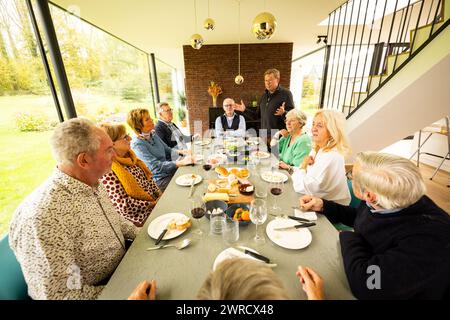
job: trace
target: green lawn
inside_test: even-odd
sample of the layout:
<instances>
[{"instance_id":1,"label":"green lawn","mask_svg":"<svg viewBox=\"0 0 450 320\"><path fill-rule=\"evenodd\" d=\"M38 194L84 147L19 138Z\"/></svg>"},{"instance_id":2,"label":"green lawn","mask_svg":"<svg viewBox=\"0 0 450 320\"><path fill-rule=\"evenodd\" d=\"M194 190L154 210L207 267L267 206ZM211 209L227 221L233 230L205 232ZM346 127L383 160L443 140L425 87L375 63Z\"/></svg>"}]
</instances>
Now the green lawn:
<instances>
[{"instance_id":1,"label":"green lawn","mask_svg":"<svg viewBox=\"0 0 450 320\"><path fill-rule=\"evenodd\" d=\"M21 96L13 97L0 97L0 148L3 152L0 163L0 238L8 231L9 223L13 213L22 200L47 178L52 171L55 163L52 157L50 147L48 143L51 131L41 132L21 132L15 128L14 121L14 116L19 110L23 111L40 110L49 115L50 119L57 121L56 113L51 98L45 97Z\"/></svg>"}]
</instances>

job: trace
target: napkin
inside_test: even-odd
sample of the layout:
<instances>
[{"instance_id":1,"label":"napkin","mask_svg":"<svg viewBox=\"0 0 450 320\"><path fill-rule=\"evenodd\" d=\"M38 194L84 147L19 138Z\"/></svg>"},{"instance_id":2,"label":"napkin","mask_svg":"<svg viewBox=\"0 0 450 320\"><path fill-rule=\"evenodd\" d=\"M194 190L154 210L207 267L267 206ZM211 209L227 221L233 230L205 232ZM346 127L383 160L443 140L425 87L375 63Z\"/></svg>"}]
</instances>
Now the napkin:
<instances>
[{"instance_id":1,"label":"napkin","mask_svg":"<svg viewBox=\"0 0 450 320\"><path fill-rule=\"evenodd\" d=\"M297 218L298 217L306 219L313 221L315 221L317 220L317 216L316 212L312 211L303 211L299 209L294 209L294 214Z\"/></svg>"},{"instance_id":2,"label":"napkin","mask_svg":"<svg viewBox=\"0 0 450 320\"><path fill-rule=\"evenodd\" d=\"M213 269L217 269L215 268L222 262L228 259L235 258L245 258L264 263L264 262L249 255L243 252L232 247L230 247L219 254L214 262ZM275 264L266 264L266 266L273 267L271 268L278 266Z\"/></svg>"}]
</instances>

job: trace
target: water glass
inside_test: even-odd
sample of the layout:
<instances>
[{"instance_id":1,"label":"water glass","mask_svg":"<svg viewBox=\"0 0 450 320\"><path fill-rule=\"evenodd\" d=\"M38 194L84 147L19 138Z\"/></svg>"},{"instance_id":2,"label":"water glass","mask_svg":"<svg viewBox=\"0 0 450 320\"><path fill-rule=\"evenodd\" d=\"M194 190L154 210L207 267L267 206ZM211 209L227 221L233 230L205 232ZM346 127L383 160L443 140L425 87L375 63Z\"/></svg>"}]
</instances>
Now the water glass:
<instances>
[{"instance_id":1,"label":"water glass","mask_svg":"<svg viewBox=\"0 0 450 320\"><path fill-rule=\"evenodd\" d=\"M210 218L210 235L216 234L217 235L221 235L223 231L226 218L225 213L219 211L219 213L211 213Z\"/></svg>"},{"instance_id":2,"label":"water glass","mask_svg":"<svg viewBox=\"0 0 450 320\"><path fill-rule=\"evenodd\" d=\"M226 245L231 245L237 242L239 238L239 221L226 217L225 222L223 226L223 234L222 232L223 239Z\"/></svg>"}]
</instances>

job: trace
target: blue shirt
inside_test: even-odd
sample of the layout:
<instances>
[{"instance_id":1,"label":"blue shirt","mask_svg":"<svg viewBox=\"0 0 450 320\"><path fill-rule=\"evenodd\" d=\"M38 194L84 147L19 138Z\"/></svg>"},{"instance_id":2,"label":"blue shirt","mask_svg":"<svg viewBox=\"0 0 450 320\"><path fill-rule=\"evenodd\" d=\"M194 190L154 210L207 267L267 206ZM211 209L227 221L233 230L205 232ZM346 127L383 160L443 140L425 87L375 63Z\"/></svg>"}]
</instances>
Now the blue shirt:
<instances>
[{"instance_id":1,"label":"blue shirt","mask_svg":"<svg viewBox=\"0 0 450 320\"><path fill-rule=\"evenodd\" d=\"M178 157L177 152L168 147L154 132L146 139L135 137L134 136L131 142L131 147L139 159L143 161L153 174L155 181L157 182L169 176L173 176L177 169L175 162Z\"/></svg>"}]
</instances>

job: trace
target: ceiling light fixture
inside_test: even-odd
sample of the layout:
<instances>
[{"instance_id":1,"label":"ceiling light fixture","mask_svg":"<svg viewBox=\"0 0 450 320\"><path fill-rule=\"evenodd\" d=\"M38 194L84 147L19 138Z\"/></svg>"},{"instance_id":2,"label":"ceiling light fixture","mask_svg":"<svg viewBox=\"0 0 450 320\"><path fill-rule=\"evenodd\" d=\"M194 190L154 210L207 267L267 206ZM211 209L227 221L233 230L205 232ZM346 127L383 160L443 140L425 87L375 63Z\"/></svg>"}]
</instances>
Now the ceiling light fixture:
<instances>
[{"instance_id":1,"label":"ceiling light fixture","mask_svg":"<svg viewBox=\"0 0 450 320\"><path fill-rule=\"evenodd\" d=\"M253 21L252 28L252 32L258 40L265 40L270 39L273 35L277 26L277 22L274 16L270 13L265 11L257 15ZM266 10L266 1L263 8Z\"/></svg>"},{"instance_id":2,"label":"ceiling light fixture","mask_svg":"<svg viewBox=\"0 0 450 320\"><path fill-rule=\"evenodd\" d=\"M214 30L215 24L214 20L210 18L210 4L209 0L208 1L208 18L205 20L203 25L206 30Z\"/></svg>"},{"instance_id":3,"label":"ceiling light fixture","mask_svg":"<svg viewBox=\"0 0 450 320\"><path fill-rule=\"evenodd\" d=\"M240 71L240 0L238 0L238 74L235 78L235 82L237 85L241 85L244 81L244 79Z\"/></svg>"},{"instance_id":4,"label":"ceiling light fixture","mask_svg":"<svg viewBox=\"0 0 450 320\"><path fill-rule=\"evenodd\" d=\"M195 21L195 31L196 33L191 36L190 40L190 44L192 47L193 48L197 50L201 48L204 42L204 41L201 35L197 33L197 23L196 4L196 0L194 0Z\"/></svg>"}]
</instances>

